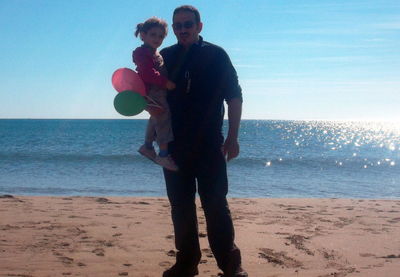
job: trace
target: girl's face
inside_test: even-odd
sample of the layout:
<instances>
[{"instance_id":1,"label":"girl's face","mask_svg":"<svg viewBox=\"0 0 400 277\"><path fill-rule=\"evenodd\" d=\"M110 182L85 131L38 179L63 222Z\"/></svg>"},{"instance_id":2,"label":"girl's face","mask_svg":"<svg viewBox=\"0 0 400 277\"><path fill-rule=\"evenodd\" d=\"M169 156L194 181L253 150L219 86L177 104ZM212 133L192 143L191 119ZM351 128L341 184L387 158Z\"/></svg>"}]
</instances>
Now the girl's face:
<instances>
[{"instance_id":1,"label":"girl's face","mask_svg":"<svg viewBox=\"0 0 400 277\"><path fill-rule=\"evenodd\" d=\"M142 39L144 43L154 49L156 49L162 44L163 40L165 37L165 32L163 28L159 27L154 27L150 29L145 33L145 32L140 33Z\"/></svg>"}]
</instances>

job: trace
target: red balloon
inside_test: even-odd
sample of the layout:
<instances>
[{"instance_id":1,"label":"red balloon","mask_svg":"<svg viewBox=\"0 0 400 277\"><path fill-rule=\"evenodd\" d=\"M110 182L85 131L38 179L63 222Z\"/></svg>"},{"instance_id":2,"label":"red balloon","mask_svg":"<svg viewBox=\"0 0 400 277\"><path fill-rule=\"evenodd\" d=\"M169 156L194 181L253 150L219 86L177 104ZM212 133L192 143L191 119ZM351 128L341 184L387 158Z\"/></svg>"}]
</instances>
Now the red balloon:
<instances>
[{"instance_id":1,"label":"red balloon","mask_svg":"<svg viewBox=\"0 0 400 277\"><path fill-rule=\"evenodd\" d=\"M125 91L128 90L132 91L137 92L141 95L144 96L146 95L146 89L144 84L138 73L128 68L120 68L115 71L112 76L112 84L115 89L119 92Z\"/></svg>"}]
</instances>

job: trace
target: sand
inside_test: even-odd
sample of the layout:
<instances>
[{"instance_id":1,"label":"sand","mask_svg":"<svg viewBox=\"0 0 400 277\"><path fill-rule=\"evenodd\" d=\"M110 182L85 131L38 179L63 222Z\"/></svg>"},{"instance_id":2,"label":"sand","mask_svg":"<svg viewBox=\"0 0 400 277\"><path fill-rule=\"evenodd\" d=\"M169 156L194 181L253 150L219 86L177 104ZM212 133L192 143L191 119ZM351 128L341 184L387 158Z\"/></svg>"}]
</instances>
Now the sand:
<instances>
[{"instance_id":1,"label":"sand","mask_svg":"<svg viewBox=\"0 0 400 277\"><path fill-rule=\"evenodd\" d=\"M0 199L0 276L117 276L160 277L163 271L175 262L174 236L170 216L170 207L166 198L100 197L31 197L2 195ZM236 241L242 252L244 266L251 277L329 277L333 276L400 277L400 200L325 199L229 199L229 200L236 231ZM218 276L219 270L208 245L204 215L198 204L200 239L203 257L199 267L200 277Z\"/></svg>"}]
</instances>

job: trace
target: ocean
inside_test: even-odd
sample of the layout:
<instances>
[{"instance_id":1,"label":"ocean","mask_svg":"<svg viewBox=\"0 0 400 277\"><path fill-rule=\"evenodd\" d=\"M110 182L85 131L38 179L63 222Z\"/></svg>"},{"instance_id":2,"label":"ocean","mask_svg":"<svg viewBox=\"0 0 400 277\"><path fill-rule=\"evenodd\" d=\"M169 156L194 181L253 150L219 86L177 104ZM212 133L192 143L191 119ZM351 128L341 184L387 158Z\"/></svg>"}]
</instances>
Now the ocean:
<instances>
[{"instance_id":1,"label":"ocean","mask_svg":"<svg viewBox=\"0 0 400 277\"><path fill-rule=\"evenodd\" d=\"M302 121L259 120L243 120L240 129L240 157L228 163L229 191L228 197L297 198L359 198L400 199L400 123L365 122ZM166 192L161 168L138 154L137 150L143 142L146 120L46 120L0 119L0 194L64 196L136 196L165 197Z\"/></svg>"}]
</instances>

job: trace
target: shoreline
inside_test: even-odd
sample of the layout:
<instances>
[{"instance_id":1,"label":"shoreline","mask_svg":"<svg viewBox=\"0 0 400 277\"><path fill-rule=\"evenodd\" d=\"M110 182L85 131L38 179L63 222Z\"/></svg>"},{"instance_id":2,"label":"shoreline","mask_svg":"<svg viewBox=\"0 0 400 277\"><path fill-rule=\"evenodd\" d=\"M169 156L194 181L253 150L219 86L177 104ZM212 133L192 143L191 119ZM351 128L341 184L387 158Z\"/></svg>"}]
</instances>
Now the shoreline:
<instances>
[{"instance_id":1,"label":"shoreline","mask_svg":"<svg viewBox=\"0 0 400 277\"><path fill-rule=\"evenodd\" d=\"M23 194L16 194L5 192L7 193L0 193L0 199L17 197L28 198L40 198L44 197L51 198L112 198L118 198L125 199L123 198L157 199L167 199L167 195L133 195L103 194L81 194L83 195L75 194ZM230 196L229 193L226 199L229 200L245 199L254 200L263 200L267 199L274 200L314 200L363 200L367 201L371 200L376 201L400 201L400 197L362 197L315 197L289 196L277 197L271 196L271 197L235 196ZM196 191L196 201L200 197Z\"/></svg>"},{"instance_id":2,"label":"shoreline","mask_svg":"<svg viewBox=\"0 0 400 277\"><path fill-rule=\"evenodd\" d=\"M163 271L174 263L176 253L169 203L166 197L64 196L33 196L1 195L0 200L0 276L117 276L160 277ZM236 242L242 253L244 267L252 277L302 277L355 276L370 277L383 276L394 277L400 274L400 200L394 199L289 198L228 198L235 226ZM198 199L196 198L199 222L199 236L202 252L202 258L199 268L199 277L217 276L219 271L208 244L204 215Z\"/></svg>"}]
</instances>

